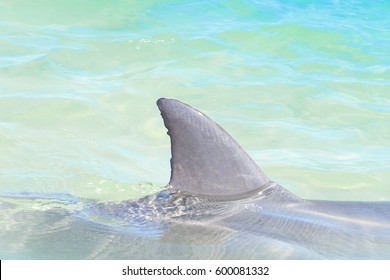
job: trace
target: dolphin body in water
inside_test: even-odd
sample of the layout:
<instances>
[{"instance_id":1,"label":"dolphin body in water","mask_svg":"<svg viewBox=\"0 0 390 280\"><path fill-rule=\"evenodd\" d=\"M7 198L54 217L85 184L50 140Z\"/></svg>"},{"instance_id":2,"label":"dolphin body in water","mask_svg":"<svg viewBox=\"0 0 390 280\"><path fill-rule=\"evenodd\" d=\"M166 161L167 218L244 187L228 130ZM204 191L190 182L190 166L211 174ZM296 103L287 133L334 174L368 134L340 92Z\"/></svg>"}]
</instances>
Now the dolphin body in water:
<instances>
[{"instance_id":1,"label":"dolphin body in water","mask_svg":"<svg viewBox=\"0 0 390 280\"><path fill-rule=\"evenodd\" d=\"M300 198L267 177L249 156L229 134L207 116L188 105L176 100L162 98L156 101L171 140L171 175L169 184L165 190L138 200L106 203L94 201L83 201L81 210L74 211L46 212L35 213L30 219L32 224L26 229L19 229L16 233L4 231L5 239L14 237L21 232L41 231L48 221L53 221L54 225L46 230L50 236L44 236L45 242L34 242L29 245L35 251L53 251L46 248L37 248L38 245L51 246L58 252L57 239L61 241L64 258L73 258L74 251L90 251L84 258L180 258L277 259L281 258L300 259L390 259L390 202L351 202L308 200ZM9 202L0 202L0 216L16 210ZM79 200L69 196L54 195L56 199L64 201L68 204L79 204ZM18 240L13 240L15 246L29 239L22 235ZM102 230L98 223L109 226L109 230ZM66 243L66 236L78 236L74 239ZM117 226L120 230L111 230Z\"/></svg>"},{"instance_id":2,"label":"dolphin body in water","mask_svg":"<svg viewBox=\"0 0 390 280\"><path fill-rule=\"evenodd\" d=\"M182 229L186 227L189 235L198 230L198 235L207 234L207 229L255 236L258 243L268 243L268 248L261 244L258 250L271 250L287 244L287 248L300 251L301 255L311 258L352 259L383 259L390 258L390 202L351 202L308 200L298 197L267 177L249 156L226 131L205 115L188 105L176 100L162 98L156 101L171 140L171 175L168 189L156 195L147 197L135 202L125 201L119 204L102 204L94 209L101 213L119 215L124 219L137 216L151 221L162 220L169 225L171 231L178 230L181 239L187 233ZM279 249L281 256L284 249Z\"/></svg>"}]
</instances>

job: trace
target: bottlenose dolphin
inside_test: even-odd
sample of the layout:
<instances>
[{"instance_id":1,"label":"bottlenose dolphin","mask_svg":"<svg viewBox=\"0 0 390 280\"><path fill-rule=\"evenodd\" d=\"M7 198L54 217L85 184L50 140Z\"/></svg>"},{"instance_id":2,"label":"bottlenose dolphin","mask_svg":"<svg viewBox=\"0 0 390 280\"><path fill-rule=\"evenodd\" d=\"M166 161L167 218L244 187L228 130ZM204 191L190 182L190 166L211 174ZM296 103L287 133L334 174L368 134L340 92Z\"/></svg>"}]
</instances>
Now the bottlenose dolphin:
<instances>
[{"instance_id":1,"label":"bottlenose dolphin","mask_svg":"<svg viewBox=\"0 0 390 280\"><path fill-rule=\"evenodd\" d=\"M160 98L157 103L171 140L171 176L169 185L173 190L194 195L208 201L208 212L214 206L220 214L212 222L241 232L251 232L275 240L299 246L326 258L390 258L390 202L350 202L307 200L298 197L267 177L257 165L227 132L201 112L177 100ZM204 201L199 208L204 208Z\"/></svg>"},{"instance_id":2,"label":"bottlenose dolphin","mask_svg":"<svg viewBox=\"0 0 390 280\"><path fill-rule=\"evenodd\" d=\"M241 236L243 242L249 237L252 246L258 250L264 250L264 254L254 254L255 257L276 258L286 256L290 258L369 259L390 258L390 202L351 202L308 200L298 197L267 177L250 157L226 131L204 114L188 105L176 100L162 98L156 101L171 140L171 175L167 190L137 201L125 201L119 204L95 204L92 208L95 214L106 215L110 213L125 220L137 218L139 222L162 225L165 236L173 236L176 241L191 237L191 242L200 236L208 235L226 236L237 234Z\"/></svg>"}]
</instances>

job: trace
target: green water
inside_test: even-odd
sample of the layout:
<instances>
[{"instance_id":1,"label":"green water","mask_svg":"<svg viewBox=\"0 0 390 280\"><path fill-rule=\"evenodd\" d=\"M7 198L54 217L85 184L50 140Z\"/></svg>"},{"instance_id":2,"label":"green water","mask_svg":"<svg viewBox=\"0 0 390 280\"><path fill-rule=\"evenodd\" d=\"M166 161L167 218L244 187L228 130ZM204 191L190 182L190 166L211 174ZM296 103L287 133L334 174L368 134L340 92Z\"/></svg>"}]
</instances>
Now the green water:
<instances>
[{"instance_id":1,"label":"green water","mask_svg":"<svg viewBox=\"0 0 390 280\"><path fill-rule=\"evenodd\" d=\"M388 48L390 44L389 1L118 1L44 1L5 0L0 2L0 193L13 192L67 193L82 198L106 201L138 198L162 189L169 180L170 144L155 102L160 96L179 99L206 113L228 131L270 177L303 198L338 200L390 200L390 54ZM10 221L3 217L1 227L9 225Z\"/></svg>"}]
</instances>

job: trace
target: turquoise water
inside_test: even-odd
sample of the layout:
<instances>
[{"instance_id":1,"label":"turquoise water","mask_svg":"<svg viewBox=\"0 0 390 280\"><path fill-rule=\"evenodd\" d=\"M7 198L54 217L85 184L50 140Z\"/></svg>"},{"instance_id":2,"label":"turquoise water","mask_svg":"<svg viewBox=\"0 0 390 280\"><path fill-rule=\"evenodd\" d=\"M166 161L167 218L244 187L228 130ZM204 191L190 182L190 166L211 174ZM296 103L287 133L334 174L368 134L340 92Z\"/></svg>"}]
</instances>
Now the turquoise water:
<instances>
[{"instance_id":1,"label":"turquoise water","mask_svg":"<svg viewBox=\"0 0 390 280\"><path fill-rule=\"evenodd\" d=\"M390 51L390 1L165 1L47 1L3 0L0 7L0 192L67 193L79 198L113 201L143 197L162 189L169 180L170 141L154 103L160 97L176 98L190 104L213 118L233 136L270 177L301 197L313 199L346 200L390 200ZM0 222L1 258L62 258L61 254L48 255L34 248L55 230L46 225L46 233L36 234L41 228L35 227L27 210L53 208L52 204L19 202L12 211L4 210ZM76 258L105 256L75 254L67 257ZM217 249L211 256L220 257ZM103 244L98 240L91 246Z\"/></svg>"}]
</instances>

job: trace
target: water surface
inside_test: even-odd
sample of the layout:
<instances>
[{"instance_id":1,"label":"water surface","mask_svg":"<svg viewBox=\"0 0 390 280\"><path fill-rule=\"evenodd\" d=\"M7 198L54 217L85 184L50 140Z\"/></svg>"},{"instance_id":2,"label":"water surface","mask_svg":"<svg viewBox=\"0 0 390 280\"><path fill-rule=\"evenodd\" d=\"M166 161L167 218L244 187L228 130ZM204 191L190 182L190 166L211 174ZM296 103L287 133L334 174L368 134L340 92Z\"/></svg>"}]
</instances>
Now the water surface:
<instances>
[{"instance_id":1,"label":"water surface","mask_svg":"<svg viewBox=\"0 0 390 280\"><path fill-rule=\"evenodd\" d=\"M229 1L105 1L45 1L5 0L0 3L0 193L55 193L53 200L0 199L0 255L1 259L18 258L166 258L242 258L261 257L242 244L243 236L221 238L219 243L200 236L175 244L174 239L164 240L158 228L127 234L112 227L86 223L68 216L68 211L80 206L62 198L61 194L68 194L81 200L118 201L143 197L161 190L169 180L170 142L154 102L160 97L176 98L190 104L209 115L233 136L270 177L301 197L313 199L390 201L390 98L390 32L389 1L259 1L251 0ZM289 253L281 249L280 258L289 257Z\"/></svg>"}]
</instances>

